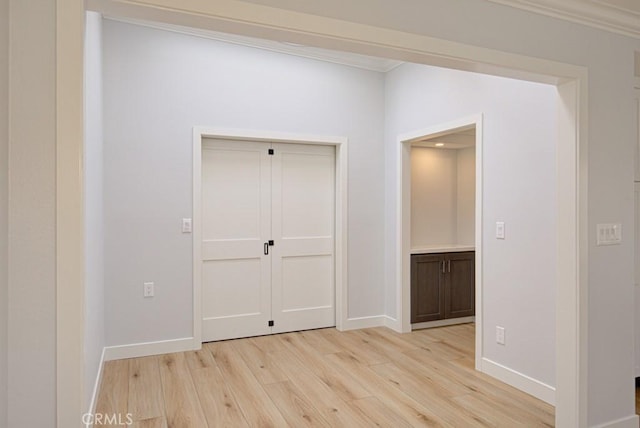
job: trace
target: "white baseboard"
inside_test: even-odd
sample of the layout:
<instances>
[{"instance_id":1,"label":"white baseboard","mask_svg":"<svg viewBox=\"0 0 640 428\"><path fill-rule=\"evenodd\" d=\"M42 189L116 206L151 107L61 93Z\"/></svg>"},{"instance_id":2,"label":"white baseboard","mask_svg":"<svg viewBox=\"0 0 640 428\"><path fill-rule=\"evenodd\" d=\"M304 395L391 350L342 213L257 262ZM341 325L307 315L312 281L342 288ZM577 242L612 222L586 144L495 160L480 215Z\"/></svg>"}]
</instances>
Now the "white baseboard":
<instances>
[{"instance_id":1,"label":"white baseboard","mask_svg":"<svg viewBox=\"0 0 640 428\"><path fill-rule=\"evenodd\" d=\"M349 318L343 323L342 327L342 331L356 330L359 329L377 327L385 326L386 315L380 315L378 316L374 316L354 318Z\"/></svg>"},{"instance_id":2,"label":"white baseboard","mask_svg":"<svg viewBox=\"0 0 640 428\"><path fill-rule=\"evenodd\" d=\"M475 322L475 316L469 316L471 317L466 317L446 319L426 322L417 323L411 325L412 330L424 329L429 328L441 327Z\"/></svg>"},{"instance_id":3,"label":"white baseboard","mask_svg":"<svg viewBox=\"0 0 640 428\"><path fill-rule=\"evenodd\" d=\"M384 318L385 323L384 325L388 328L394 331L399 333L403 333L402 328L402 322L399 320L385 315Z\"/></svg>"},{"instance_id":4,"label":"white baseboard","mask_svg":"<svg viewBox=\"0 0 640 428\"><path fill-rule=\"evenodd\" d=\"M639 419L638 415L634 415L624 418L620 419L603 424L597 425L592 428L638 428L639 424Z\"/></svg>"},{"instance_id":5,"label":"white baseboard","mask_svg":"<svg viewBox=\"0 0 640 428\"><path fill-rule=\"evenodd\" d=\"M150 342L108 347L105 348L104 359L107 361L156 355L178 352L197 350L201 348L201 343L199 343L192 337L179 339L154 342Z\"/></svg>"},{"instance_id":6,"label":"white baseboard","mask_svg":"<svg viewBox=\"0 0 640 428\"><path fill-rule=\"evenodd\" d=\"M492 361L486 358L482 358L481 363L481 371L503 382L529 394L551 405L555 405L555 388L514 370Z\"/></svg>"},{"instance_id":7,"label":"white baseboard","mask_svg":"<svg viewBox=\"0 0 640 428\"><path fill-rule=\"evenodd\" d=\"M98 395L101 385L102 381L103 369L105 360L106 348L103 348L96 377L92 394L91 400L89 404L89 408L87 411L88 414L95 414L96 410ZM91 428L94 424L86 424L86 428Z\"/></svg>"}]
</instances>

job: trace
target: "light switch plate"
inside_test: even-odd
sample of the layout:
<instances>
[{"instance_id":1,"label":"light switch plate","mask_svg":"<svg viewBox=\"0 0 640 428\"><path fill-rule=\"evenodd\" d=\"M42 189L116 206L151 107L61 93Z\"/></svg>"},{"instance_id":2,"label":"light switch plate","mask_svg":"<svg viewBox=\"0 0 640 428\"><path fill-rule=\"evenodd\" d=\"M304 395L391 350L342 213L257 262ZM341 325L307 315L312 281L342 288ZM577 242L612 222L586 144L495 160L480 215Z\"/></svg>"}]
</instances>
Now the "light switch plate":
<instances>
[{"instance_id":1,"label":"light switch plate","mask_svg":"<svg viewBox=\"0 0 640 428\"><path fill-rule=\"evenodd\" d=\"M505 223L503 222L496 222L496 238L499 239L505 239Z\"/></svg>"},{"instance_id":2,"label":"light switch plate","mask_svg":"<svg viewBox=\"0 0 640 428\"><path fill-rule=\"evenodd\" d=\"M152 297L154 297L154 282L145 282L143 285L143 294L145 298Z\"/></svg>"},{"instance_id":3,"label":"light switch plate","mask_svg":"<svg viewBox=\"0 0 640 428\"><path fill-rule=\"evenodd\" d=\"M597 224L597 246L616 245L620 245L622 241L622 227L620 223L611 223L607 224Z\"/></svg>"},{"instance_id":4,"label":"light switch plate","mask_svg":"<svg viewBox=\"0 0 640 428\"><path fill-rule=\"evenodd\" d=\"M182 221L182 233L191 233L192 231L192 219L190 218L183 218Z\"/></svg>"}]
</instances>

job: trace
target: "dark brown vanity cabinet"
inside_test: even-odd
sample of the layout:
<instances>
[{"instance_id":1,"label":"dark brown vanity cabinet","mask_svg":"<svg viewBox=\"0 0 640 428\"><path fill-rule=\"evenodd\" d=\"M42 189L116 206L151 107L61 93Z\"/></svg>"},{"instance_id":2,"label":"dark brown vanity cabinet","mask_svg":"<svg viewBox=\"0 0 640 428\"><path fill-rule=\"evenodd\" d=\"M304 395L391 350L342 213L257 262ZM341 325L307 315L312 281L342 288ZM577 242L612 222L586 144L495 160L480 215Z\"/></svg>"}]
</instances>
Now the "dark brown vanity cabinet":
<instances>
[{"instance_id":1,"label":"dark brown vanity cabinet","mask_svg":"<svg viewBox=\"0 0 640 428\"><path fill-rule=\"evenodd\" d=\"M475 315L475 251L426 254L416 254L411 256L411 323L418 323L445 319L471 316Z\"/></svg>"}]
</instances>

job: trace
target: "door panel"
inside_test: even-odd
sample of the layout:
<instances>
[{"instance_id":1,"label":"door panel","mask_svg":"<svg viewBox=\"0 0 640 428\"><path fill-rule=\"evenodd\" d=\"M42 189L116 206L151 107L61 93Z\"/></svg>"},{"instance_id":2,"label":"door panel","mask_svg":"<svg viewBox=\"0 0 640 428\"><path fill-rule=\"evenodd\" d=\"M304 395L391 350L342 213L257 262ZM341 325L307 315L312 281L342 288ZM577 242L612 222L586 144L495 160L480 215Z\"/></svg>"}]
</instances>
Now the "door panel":
<instances>
[{"instance_id":1,"label":"door panel","mask_svg":"<svg viewBox=\"0 0 640 428\"><path fill-rule=\"evenodd\" d=\"M467 252L463 253L449 253L446 257L447 266L446 285L447 300L449 303L446 308L446 318L452 318L470 316L475 315L475 256L473 252Z\"/></svg>"},{"instance_id":2,"label":"door panel","mask_svg":"<svg viewBox=\"0 0 640 428\"><path fill-rule=\"evenodd\" d=\"M271 238L271 184L270 161L266 146L262 143L214 140L204 140L202 152L202 287L203 341L208 341L267 334L271 332L267 322L271 319L271 260L263 251L263 244Z\"/></svg>"},{"instance_id":3,"label":"door panel","mask_svg":"<svg viewBox=\"0 0 640 428\"><path fill-rule=\"evenodd\" d=\"M441 255L413 255L411 259L411 323L417 323L437 320L445 318L445 298L443 284L442 264L443 260Z\"/></svg>"},{"instance_id":4,"label":"door panel","mask_svg":"<svg viewBox=\"0 0 640 428\"><path fill-rule=\"evenodd\" d=\"M203 196L202 201L203 212L207 214L206 219L203 223L203 239L207 241L237 240L244 239L261 239L261 231L262 202L261 195L265 190L261 178L261 172L264 154L262 146L258 150L248 147L243 143L244 148L218 148L212 144L205 144L202 157L204 167L202 171Z\"/></svg>"},{"instance_id":5,"label":"door panel","mask_svg":"<svg viewBox=\"0 0 640 428\"><path fill-rule=\"evenodd\" d=\"M294 145L278 145L274 159L274 187L279 186L280 188L274 188L274 198L279 197L279 210L278 215L274 215L274 219L280 222L282 239L294 239L304 237L333 237L334 199L334 160L332 147L321 147Z\"/></svg>"},{"instance_id":6,"label":"door panel","mask_svg":"<svg viewBox=\"0 0 640 428\"><path fill-rule=\"evenodd\" d=\"M261 311L263 300L269 300L269 296L263 296L260 289L261 269L259 257L252 259L242 259L214 261L206 261L203 265L203 285L202 298L208 304L203 307L203 315L204 319L258 315Z\"/></svg>"},{"instance_id":7,"label":"door panel","mask_svg":"<svg viewBox=\"0 0 640 428\"><path fill-rule=\"evenodd\" d=\"M331 326L335 325L334 224L335 212L335 151L333 147L304 145L211 140L204 140L202 155L202 285L203 341L209 341ZM264 255L264 243L274 240L268 255ZM275 321L274 327L267 326L270 319ZM276 152L272 155L268 154L269 147Z\"/></svg>"},{"instance_id":8,"label":"door panel","mask_svg":"<svg viewBox=\"0 0 640 428\"><path fill-rule=\"evenodd\" d=\"M282 259L282 294L278 297L282 302L282 311L286 312L320 308L331 308L333 304L333 294L327 284L332 284L332 257L328 255L315 256L287 257ZM298 285L304 283L304 288Z\"/></svg>"},{"instance_id":9,"label":"door panel","mask_svg":"<svg viewBox=\"0 0 640 428\"><path fill-rule=\"evenodd\" d=\"M272 249L272 307L275 324L273 332L279 332L335 326L334 226L335 216L335 151L334 147L293 144L273 144L275 154L272 158L272 229L275 245Z\"/></svg>"}]
</instances>

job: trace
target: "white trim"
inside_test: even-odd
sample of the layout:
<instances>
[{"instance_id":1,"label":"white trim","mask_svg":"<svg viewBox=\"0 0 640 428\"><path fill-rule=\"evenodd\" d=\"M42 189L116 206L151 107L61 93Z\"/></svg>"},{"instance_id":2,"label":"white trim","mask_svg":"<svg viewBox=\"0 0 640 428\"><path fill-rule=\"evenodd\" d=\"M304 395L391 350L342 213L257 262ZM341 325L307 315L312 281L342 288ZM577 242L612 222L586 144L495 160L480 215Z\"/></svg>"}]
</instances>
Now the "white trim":
<instances>
[{"instance_id":1,"label":"white trim","mask_svg":"<svg viewBox=\"0 0 640 428\"><path fill-rule=\"evenodd\" d=\"M202 267L201 244L202 239L201 228L201 164L202 142L203 138L220 138L229 140L252 141L305 144L334 146L336 159L335 181L335 314L336 329L343 331L348 321L348 266L347 261L348 249L347 244L348 222L348 189L347 185L348 167L348 141L347 137L331 136L324 136L267 131L240 129L216 128L197 126L193 130L193 281L193 328L194 340L200 343L202 338L201 291L201 271Z\"/></svg>"},{"instance_id":2,"label":"white trim","mask_svg":"<svg viewBox=\"0 0 640 428\"><path fill-rule=\"evenodd\" d=\"M197 342L193 337L185 338L161 341L139 343L124 345L105 347L103 355L104 361L108 361L157 355L180 352L192 351L201 349L201 343Z\"/></svg>"},{"instance_id":3,"label":"white trim","mask_svg":"<svg viewBox=\"0 0 640 428\"><path fill-rule=\"evenodd\" d=\"M558 124L557 171L558 232L557 245L558 262L557 267L556 324L556 426L587 426L588 329L588 265L587 182L587 125L588 119L587 96L587 73L582 69L581 78L558 85Z\"/></svg>"},{"instance_id":4,"label":"white trim","mask_svg":"<svg viewBox=\"0 0 640 428\"><path fill-rule=\"evenodd\" d=\"M611 32L640 39L640 15L638 11L609 4L601 0L592 0L587 2L583 0L488 0L493 2L568 21Z\"/></svg>"},{"instance_id":5,"label":"white trim","mask_svg":"<svg viewBox=\"0 0 640 428\"><path fill-rule=\"evenodd\" d=\"M639 420L640 420L638 415L632 415L627 417L594 426L593 428L638 428L639 424Z\"/></svg>"},{"instance_id":6,"label":"white trim","mask_svg":"<svg viewBox=\"0 0 640 428\"><path fill-rule=\"evenodd\" d=\"M396 332L401 333L402 333L402 324L400 320L396 318L388 317L390 316L385 316L384 323L385 326L390 329Z\"/></svg>"},{"instance_id":7,"label":"white trim","mask_svg":"<svg viewBox=\"0 0 640 428\"><path fill-rule=\"evenodd\" d=\"M201 194L202 190L201 186L202 174L201 168L202 158L202 131L198 128L193 128L193 163L192 167L193 179L192 185L193 191L192 202L193 206L192 215L192 241L193 255L192 276L193 286L192 290L193 296L193 321L192 333L195 341L202 343L202 308L201 304L202 286L201 282L202 270L202 249L201 214L202 210L201 199Z\"/></svg>"},{"instance_id":8,"label":"white trim","mask_svg":"<svg viewBox=\"0 0 640 428\"><path fill-rule=\"evenodd\" d=\"M482 174L483 157L483 118L482 114L476 114L423 129L402 134L397 137L397 148L398 166L396 179L398 184L397 199L397 232L396 251L397 271L396 294L397 316L401 323L401 332L408 332L412 329L410 319L411 310L410 303L410 278L411 232L410 209L411 198L410 165L410 150L412 142L427 137L433 137L466 127L475 126L476 144L475 244L475 312L476 325L475 334L475 367L479 371L480 361L483 355L482 338L483 329L482 306L482 212L483 189Z\"/></svg>"},{"instance_id":9,"label":"white trim","mask_svg":"<svg viewBox=\"0 0 640 428\"><path fill-rule=\"evenodd\" d=\"M514 370L492 361L486 358L482 358L481 363L481 371L501 381L552 405L555 405L555 398L556 392L555 388Z\"/></svg>"},{"instance_id":10,"label":"white trim","mask_svg":"<svg viewBox=\"0 0 640 428\"><path fill-rule=\"evenodd\" d=\"M442 327L463 324L471 323L475 322L475 316L467 316L469 317L452 318L433 321L423 322L411 324L412 331L423 329Z\"/></svg>"},{"instance_id":11,"label":"white trim","mask_svg":"<svg viewBox=\"0 0 640 428\"><path fill-rule=\"evenodd\" d=\"M354 330L377 327L381 327L386 326L386 315L380 315L376 316L372 316L351 318L346 319L342 327L341 331L345 331Z\"/></svg>"},{"instance_id":12,"label":"white trim","mask_svg":"<svg viewBox=\"0 0 640 428\"><path fill-rule=\"evenodd\" d=\"M85 401L84 364L85 294L84 201L84 37L85 13L83 0L56 0L55 5L55 57L46 61L55 61L56 72L55 79L55 168L56 173L55 218L55 286L56 300L55 304L56 326L55 374L56 394L55 401L56 413L53 417L58 427L71 427L80 425L79 415L84 411Z\"/></svg>"},{"instance_id":13,"label":"white trim","mask_svg":"<svg viewBox=\"0 0 640 428\"><path fill-rule=\"evenodd\" d=\"M102 383L103 371L105 359L106 348L103 348L95 381L91 399L87 413L90 414L95 414L96 410L98 395ZM86 428L90 428L93 424L86 424Z\"/></svg>"}]
</instances>

